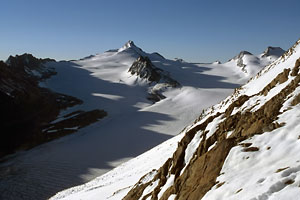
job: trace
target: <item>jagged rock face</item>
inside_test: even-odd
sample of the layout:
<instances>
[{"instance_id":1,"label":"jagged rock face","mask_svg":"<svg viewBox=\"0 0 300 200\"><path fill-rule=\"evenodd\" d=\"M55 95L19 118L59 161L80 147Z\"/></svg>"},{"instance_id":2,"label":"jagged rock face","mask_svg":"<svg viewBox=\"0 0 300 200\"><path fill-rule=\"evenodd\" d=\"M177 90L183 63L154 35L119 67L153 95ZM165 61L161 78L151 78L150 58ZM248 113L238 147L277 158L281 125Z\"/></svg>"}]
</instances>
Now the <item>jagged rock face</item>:
<instances>
[{"instance_id":1,"label":"jagged rock face","mask_svg":"<svg viewBox=\"0 0 300 200\"><path fill-rule=\"evenodd\" d=\"M147 80L151 85L151 83L156 84L150 91L148 96L147 98L152 101L156 102L166 97L162 94L164 88L171 87L177 87L181 85L175 80L170 77L169 73L161 69L154 66L150 59L147 57L140 56L132 65L129 69L128 72L129 72L133 75L135 75L142 79Z\"/></svg>"},{"instance_id":2,"label":"jagged rock face","mask_svg":"<svg viewBox=\"0 0 300 200\"><path fill-rule=\"evenodd\" d=\"M46 67L44 64L49 61L54 61L49 59L44 60L36 58L29 54L25 54L21 56L11 57L7 60L8 65L0 60L0 124L1 128L0 137L0 157L13 153L19 150L25 150L40 144L76 131L65 131L64 127L70 127L70 124L76 123L76 126L85 126L96 121L107 114L103 111L84 112L77 116L69 116L64 122L48 125L51 121L55 120L61 110L82 103L82 101L74 97L53 92L45 88L38 87L39 81L55 74L54 69ZM32 73L32 71L37 71L42 73ZM85 119L81 119L83 115Z\"/></svg>"},{"instance_id":3,"label":"jagged rock face","mask_svg":"<svg viewBox=\"0 0 300 200\"><path fill-rule=\"evenodd\" d=\"M217 177L219 177L223 166L226 159L233 147L240 146L244 148L241 152L257 152L261 149L243 141L258 135L274 131L285 126L285 122L279 123L277 121L280 115L294 108L299 102L299 90L300 76L299 72L300 62L299 54L293 55L296 47L299 49L299 40L292 48L281 57L282 58L266 68L246 85L236 90L234 94L219 104L205 111L194 124L185 133L172 157L166 161L162 167L155 171L155 176L149 182L141 181L134 186L124 198L126 200L143 199L157 199L168 200L169 198L179 200L198 200L203 198L212 187L216 188L223 187L224 182L217 182ZM283 184L288 185L293 184L297 178L293 177L292 179L286 180ZM254 89L252 88L257 81L263 81L261 85ZM264 77L274 77L266 83ZM263 196L268 197L273 190L271 190ZM289 105L288 109L283 109L283 105ZM240 193L243 189L239 189L236 193ZM276 70L277 75L273 74ZM292 66L287 63L293 63Z\"/></svg>"},{"instance_id":4,"label":"jagged rock face","mask_svg":"<svg viewBox=\"0 0 300 200\"><path fill-rule=\"evenodd\" d=\"M154 82L159 83L159 82L163 83L167 83L170 87L176 87L180 85L178 82L170 77L169 73L159 68L158 68L152 64L151 60L147 57L140 56L132 65L129 69L128 72L129 72L133 75L136 75L142 79L145 79L149 81L150 82Z\"/></svg>"},{"instance_id":5,"label":"jagged rock face","mask_svg":"<svg viewBox=\"0 0 300 200\"><path fill-rule=\"evenodd\" d=\"M45 63L50 62L56 62L54 61L56 60L47 58L45 59L39 59L30 54L24 54L22 55L10 56L6 62L6 64L13 68L18 69L18 70L23 72L29 76L29 77L34 78L38 80L40 80L48 78L51 76L56 74L55 70L53 68L45 66Z\"/></svg>"},{"instance_id":6,"label":"jagged rock face","mask_svg":"<svg viewBox=\"0 0 300 200\"><path fill-rule=\"evenodd\" d=\"M161 74L162 70L154 66L148 57L144 57L140 56L132 65L129 69L129 71L132 75L136 75L141 78L144 79L145 79L151 82L159 82L162 77L161 78Z\"/></svg>"}]
</instances>

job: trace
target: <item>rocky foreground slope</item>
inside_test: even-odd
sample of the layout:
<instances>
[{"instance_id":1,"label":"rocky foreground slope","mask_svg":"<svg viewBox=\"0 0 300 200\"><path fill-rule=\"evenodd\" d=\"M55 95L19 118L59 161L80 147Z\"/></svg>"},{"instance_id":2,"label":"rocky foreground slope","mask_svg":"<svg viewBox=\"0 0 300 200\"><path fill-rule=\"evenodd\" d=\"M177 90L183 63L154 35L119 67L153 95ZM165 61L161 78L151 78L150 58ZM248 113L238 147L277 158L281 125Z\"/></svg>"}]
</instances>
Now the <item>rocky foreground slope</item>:
<instances>
[{"instance_id":1,"label":"rocky foreground slope","mask_svg":"<svg viewBox=\"0 0 300 200\"><path fill-rule=\"evenodd\" d=\"M219 104L207 110L202 114L194 125L187 130L172 157L165 162L159 169L152 173L149 180L149 174L142 178L129 192L124 199L221 199L282 199L287 196L291 199L297 199L300 195L300 161L299 157L300 143L299 127L300 77L299 71L300 63L300 46L298 42L276 61L267 67L248 83L244 86L236 90L234 94Z\"/></svg>"}]
</instances>

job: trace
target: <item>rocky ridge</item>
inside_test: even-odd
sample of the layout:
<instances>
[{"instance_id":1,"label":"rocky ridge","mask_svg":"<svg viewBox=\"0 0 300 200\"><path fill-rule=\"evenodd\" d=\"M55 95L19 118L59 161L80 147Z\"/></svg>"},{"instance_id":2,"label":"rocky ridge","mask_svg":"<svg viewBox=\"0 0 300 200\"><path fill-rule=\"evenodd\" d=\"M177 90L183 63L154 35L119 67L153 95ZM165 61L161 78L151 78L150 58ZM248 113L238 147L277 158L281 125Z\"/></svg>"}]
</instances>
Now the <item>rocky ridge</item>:
<instances>
[{"instance_id":1,"label":"rocky ridge","mask_svg":"<svg viewBox=\"0 0 300 200\"><path fill-rule=\"evenodd\" d=\"M18 70L18 72L22 71L22 73L26 73L29 78L37 79L36 80L40 81L44 79L50 78L51 76L56 74L54 68L47 66L46 65L47 62L55 62L55 60L50 58L42 59L35 58L32 54L28 54L26 53L22 55L10 56L5 63L9 66Z\"/></svg>"},{"instance_id":2,"label":"rocky ridge","mask_svg":"<svg viewBox=\"0 0 300 200\"><path fill-rule=\"evenodd\" d=\"M148 97L147 98L152 101L156 102L162 99L166 98L162 93L165 88L172 87L177 87L181 85L175 80L171 78L169 73L155 66L148 57L146 57L140 56L132 65L129 69L128 72L132 73L131 74L131 75L135 75L141 79L145 80L149 82L149 84L154 84L154 86L149 89Z\"/></svg>"}]
</instances>

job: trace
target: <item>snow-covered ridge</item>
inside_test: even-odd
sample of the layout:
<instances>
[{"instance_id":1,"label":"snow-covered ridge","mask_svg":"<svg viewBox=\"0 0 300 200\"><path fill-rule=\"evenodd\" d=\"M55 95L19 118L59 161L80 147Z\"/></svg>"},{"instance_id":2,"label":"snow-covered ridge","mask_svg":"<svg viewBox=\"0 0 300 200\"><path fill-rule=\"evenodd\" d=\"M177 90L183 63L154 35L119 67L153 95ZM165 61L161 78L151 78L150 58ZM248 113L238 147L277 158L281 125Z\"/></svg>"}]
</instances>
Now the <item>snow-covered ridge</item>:
<instances>
[{"instance_id":1,"label":"snow-covered ridge","mask_svg":"<svg viewBox=\"0 0 300 200\"><path fill-rule=\"evenodd\" d=\"M266 66L270 64L280 57L280 56L284 54L285 51L279 47L267 47L267 48L262 54L258 55L254 55L251 53L247 51L241 51L239 54L228 61L228 64L236 64L237 67L247 76L253 76Z\"/></svg>"},{"instance_id":2,"label":"snow-covered ridge","mask_svg":"<svg viewBox=\"0 0 300 200\"><path fill-rule=\"evenodd\" d=\"M122 47L117 51L119 52L123 51L131 47L136 47L133 41L129 40L128 42L123 45L123 47Z\"/></svg>"},{"instance_id":3,"label":"snow-covered ridge","mask_svg":"<svg viewBox=\"0 0 300 200\"><path fill-rule=\"evenodd\" d=\"M137 52L135 53L139 53L138 54L143 56L144 54L145 56L145 52L140 48L135 45L133 41L129 40L128 42L124 44L124 46L119 49L118 48L118 52L120 52L124 51L128 49L131 49Z\"/></svg>"}]
</instances>

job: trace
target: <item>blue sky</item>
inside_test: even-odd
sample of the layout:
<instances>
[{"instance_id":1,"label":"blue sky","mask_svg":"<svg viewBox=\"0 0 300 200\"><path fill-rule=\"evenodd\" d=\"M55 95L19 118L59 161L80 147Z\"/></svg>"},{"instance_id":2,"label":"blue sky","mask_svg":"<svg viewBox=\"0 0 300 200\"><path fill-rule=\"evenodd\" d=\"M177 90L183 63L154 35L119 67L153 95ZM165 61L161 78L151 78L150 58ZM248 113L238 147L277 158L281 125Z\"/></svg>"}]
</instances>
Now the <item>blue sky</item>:
<instances>
[{"instance_id":1,"label":"blue sky","mask_svg":"<svg viewBox=\"0 0 300 200\"><path fill-rule=\"evenodd\" d=\"M207 62L217 60L226 61L242 50L247 50L255 54L261 53L268 46L280 46L285 49L289 48L300 36L300 0L294 0L198 0L90 0L0 0L0 59L4 60L10 55L21 54L26 52L31 53L38 57L49 57L57 59L76 59L122 46L127 40L133 40L137 46L148 52L156 51L168 58L179 57L189 61Z\"/></svg>"}]
</instances>

